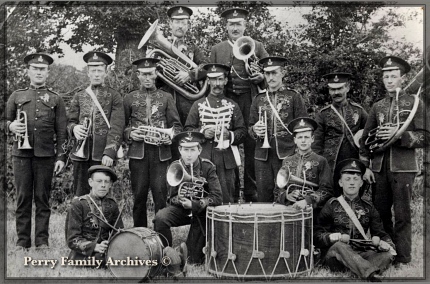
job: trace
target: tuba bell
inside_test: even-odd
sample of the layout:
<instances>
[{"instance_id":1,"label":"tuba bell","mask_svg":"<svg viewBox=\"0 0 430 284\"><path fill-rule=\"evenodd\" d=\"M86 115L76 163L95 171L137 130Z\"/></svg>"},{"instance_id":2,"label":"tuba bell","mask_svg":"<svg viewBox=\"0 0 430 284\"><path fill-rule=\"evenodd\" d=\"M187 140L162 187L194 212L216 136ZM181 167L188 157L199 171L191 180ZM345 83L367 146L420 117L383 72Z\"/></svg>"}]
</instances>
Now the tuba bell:
<instances>
[{"instance_id":1,"label":"tuba bell","mask_svg":"<svg viewBox=\"0 0 430 284\"><path fill-rule=\"evenodd\" d=\"M239 60L243 60L245 63L245 69L248 75L252 75L257 72L261 72L261 68L256 69L252 67L249 63L250 61L257 62L258 60L257 56L255 54L255 42L251 37L247 36L243 36L239 38L238 38L233 45L233 55Z\"/></svg>"},{"instance_id":2,"label":"tuba bell","mask_svg":"<svg viewBox=\"0 0 430 284\"><path fill-rule=\"evenodd\" d=\"M200 90L190 82L185 83L183 86L178 86L174 81L174 77L181 71L189 72L192 69L198 68L197 64L196 64L165 38L158 29L158 18L150 27L142 38L138 46L138 49L142 48L149 40L155 48L148 53L146 57L153 57L155 53L163 55L157 65L161 70L161 72L156 71L158 77L166 83L170 87L189 100L196 100L204 96L208 86L207 80Z\"/></svg>"},{"instance_id":3,"label":"tuba bell","mask_svg":"<svg viewBox=\"0 0 430 284\"><path fill-rule=\"evenodd\" d=\"M34 148L30 145L29 141L28 128L28 121L26 112L21 110L22 109L18 108L17 113L17 119L19 122L22 118L24 120L25 128L25 133L23 134L15 134L14 141L17 141L17 148L20 149L30 149Z\"/></svg>"},{"instance_id":4,"label":"tuba bell","mask_svg":"<svg viewBox=\"0 0 430 284\"><path fill-rule=\"evenodd\" d=\"M192 200L199 200L209 193L204 190L205 179L201 178L195 178L188 174L183 166L180 161L176 161L171 164L168 169L167 174L167 181L170 186L175 187L179 185L178 192L178 196L183 196Z\"/></svg>"},{"instance_id":5,"label":"tuba bell","mask_svg":"<svg viewBox=\"0 0 430 284\"><path fill-rule=\"evenodd\" d=\"M286 192L286 195L289 201L295 202L302 199L306 196L314 192L314 188L318 188L318 184L308 181L302 179L291 174L290 170L288 166L282 166L277 175L276 179L276 183L279 188L283 189L288 185ZM300 196L296 199L292 199L288 198L288 192L294 188L298 189L300 192Z\"/></svg>"}]
</instances>

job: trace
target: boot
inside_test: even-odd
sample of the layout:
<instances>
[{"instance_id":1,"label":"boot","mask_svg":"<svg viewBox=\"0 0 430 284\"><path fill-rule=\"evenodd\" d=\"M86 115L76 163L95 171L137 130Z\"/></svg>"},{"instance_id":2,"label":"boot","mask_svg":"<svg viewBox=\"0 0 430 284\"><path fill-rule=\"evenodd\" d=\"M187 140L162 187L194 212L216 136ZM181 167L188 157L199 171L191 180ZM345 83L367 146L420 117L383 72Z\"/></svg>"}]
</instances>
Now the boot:
<instances>
[{"instance_id":1,"label":"boot","mask_svg":"<svg viewBox=\"0 0 430 284\"><path fill-rule=\"evenodd\" d=\"M184 277L186 276L187 269L186 262L187 264L188 255L188 251L187 246L185 242L182 242L180 246L179 252L180 254L181 260L181 264L180 268L183 273Z\"/></svg>"}]
</instances>

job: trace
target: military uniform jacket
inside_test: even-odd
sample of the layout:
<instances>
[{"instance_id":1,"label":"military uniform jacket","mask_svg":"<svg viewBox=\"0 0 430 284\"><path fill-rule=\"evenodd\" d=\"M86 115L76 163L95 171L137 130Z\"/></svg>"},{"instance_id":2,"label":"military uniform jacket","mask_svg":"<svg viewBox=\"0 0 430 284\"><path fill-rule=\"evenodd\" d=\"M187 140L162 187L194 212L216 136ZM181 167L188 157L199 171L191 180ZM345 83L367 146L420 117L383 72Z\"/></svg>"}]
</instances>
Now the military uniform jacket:
<instances>
[{"instance_id":1,"label":"military uniform jacket","mask_svg":"<svg viewBox=\"0 0 430 284\"><path fill-rule=\"evenodd\" d=\"M212 47L211 52L210 58L210 62L224 64L232 67L237 72L231 71L228 78L228 83L226 87L228 93L233 93L239 95L243 93L247 93L251 92L253 98L257 95L257 89L255 85L251 83L247 80L242 80L241 78L249 78L245 68L245 64L243 60L239 60L233 56L233 42L229 40L226 40ZM259 59L269 56L262 43L258 41L255 41L255 54ZM264 82L262 82L261 89L264 89ZM240 78L236 74L239 74Z\"/></svg>"},{"instance_id":2,"label":"military uniform jacket","mask_svg":"<svg viewBox=\"0 0 430 284\"><path fill-rule=\"evenodd\" d=\"M275 150L280 160L288 156L294 154L295 146L293 137L282 125L273 113L272 108L268 102L266 93L262 93L257 96L252 103L250 112L249 131L250 136L256 140L255 157L256 160L267 161L269 150ZM285 126L294 119L298 117L308 117L304 102L299 93L282 85L279 90L273 93L268 93L273 105L277 111ZM264 139L258 137L253 130L253 126L259 121L259 112L261 106L261 117L264 121L264 112L267 112L268 138L272 149L262 148Z\"/></svg>"},{"instance_id":3,"label":"military uniform jacket","mask_svg":"<svg viewBox=\"0 0 430 284\"><path fill-rule=\"evenodd\" d=\"M37 88L31 85L29 88L18 90L12 93L7 102L6 116L7 122L6 128L8 134L12 135L13 133L9 131L9 126L17 117L17 110L19 109L27 114L27 127L29 143L33 149L17 149L17 142L14 142L12 155L20 157L49 157L56 156L56 160L66 161L67 137L67 133L66 129L67 123L67 119L65 107L63 100L59 95L44 86Z\"/></svg>"},{"instance_id":4,"label":"military uniform jacket","mask_svg":"<svg viewBox=\"0 0 430 284\"><path fill-rule=\"evenodd\" d=\"M113 198L107 196L102 199L91 193L90 194L78 197L72 200L66 219L66 239L68 247L72 250L69 258L74 259L83 259L94 254L95 245L109 239L109 235L116 233L111 228L89 213L93 213L104 219L97 207L102 211L104 216L109 223L109 224L118 228L124 228L123 223L121 218L118 219L119 211L117 204ZM97 206L94 205L93 201L94 201Z\"/></svg>"},{"instance_id":5,"label":"military uniform jacket","mask_svg":"<svg viewBox=\"0 0 430 284\"><path fill-rule=\"evenodd\" d=\"M231 132L230 139L230 145L238 145L242 143L246 135L246 129L243 117L240 109L237 103L223 95L218 97L210 94L206 98L202 98L196 101L191 108L184 129L186 131L197 131L204 132L205 126L214 125L218 122L218 126L222 126L222 122L224 119L224 126ZM214 161L214 156L222 155L225 169L232 169L237 166L231 147L231 146L224 150L220 150L216 149L218 142L215 142L214 139L206 139L206 142L201 145L203 149L201 155L204 158Z\"/></svg>"},{"instance_id":6,"label":"military uniform jacket","mask_svg":"<svg viewBox=\"0 0 430 284\"><path fill-rule=\"evenodd\" d=\"M317 224L314 230L314 239L318 248L328 249L332 244L329 237L330 233L339 233L349 235L351 239L363 239L363 237L359 231L355 226L342 206L336 198L331 198L324 206L317 218ZM364 230L366 233L370 229L371 236L376 236L388 243L395 249L395 245L388 235L384 230L383 225L378 212L374 206L370 202L363 200L358 196L351 200L344 196L346 202L350 205L351 209L358 219Z\"/></svg>"},{"instance_id":7,"label":"military uniform jacket","mask_svg":"<svg viewBox=\"0 0 430 284\"><path fill-rule=\"evenodd\" d=\"M222 194L221 188L218 177L216 173L216 168L214 164L210 161L206 159L200 157L193 163L193 177L201 178L205 180L204 189L208 194L203 198L199 200L192 200L192 206L191 210L194 215L205 219L206 214L206 210L205 210L207 206L216 206L221 205L223 199ZM169 185L168 190L167 203L182 207L178 199L178 192L179 186L173 187ZM191 166L184 163L181 159L172 163L180 162L184 167L187 173L191 176Z\"/></svg>"},{"instance_id":8,"label":"military uniform jacket","mask_svg":"<svg viewBox=\"0 0 430 284\"><path fill-rule=\"evenodd\" d=\"M307 204L312 204L314 208L317 207L322 207L327 200L333 196L332 177L330 169L327 160L323 157L311 151L302 155L297 151L295 154L284 159L282 166L288 166L291 174L292 175L299 178L319 185L318 189L313 188L314 193L305 197ZM275 199L279 203L289 205L290 201L286 200L286 190L279 194L275 194ZM292 190L297 189L293 187Z\"/></svg>"},{"instance_id":9,"label":"military uniform jacket","mask_svg":"<svg viewBox=\"0 0 430 284\"><path fill-rule=\"evenodd\" d=\"M106 155L113 159L116 159L116 154L122 142L124 126L124 113L123 100L120 94L112 88L105 86L92 87L92 88L109 121L111 128L109 129L106 122L88 93L84 90L77 93L72 100L68 117L68 128L69 136L76 142L73 132L73 128L78 124L82 124L85 117L92 118L92 126L91 135L92 143L85 143L86 147L92 144L92 160L97 161L101 161L103 156ZM88 160L74 156L72 151L70 158L77 161Z\"/></svg>"},{"instance_id":10,"label":"military uniform jacket","mask_svg":"<svg viewBox=\"0 0 430 284\"><path fill-rule=\"evenodd\" d=\"M419 168L415 156L415 148L421 148L426 146L430 138L429 132L425 129L423 111L424 111L422 101L419 102L418 109L412 121L400 138L384 151L372 155L364 143L370 131L381 125L390 122L396 123L395 98L387 97L375 103L372 107L366 124L364 129L360 147L360 159L368 166L371 159L371 171L380 172L382 167L382 162L385 156L390 158L390 170L393 172L418 172ZM413 95L405 94L402 90L399 96L399 102L400 122L404 122L410 114L404 110L411 110L413 106L414 100Z\"/></svg>"},{"instance_id":11,"label":"military uniform jacket","mask_svg":"<svg viewBox=\"0 0 430 284\"><path fill-rule=\"evenodd\" d=\"M317 122L318 126L314 133L315 140L312 146L313 150L318 154L326 158L329 164L331 169L334 169L340 151L351 151L356 152L358 159L358 151L355 151L356 147L353 138L343 122L330 106L323 107L316 115L315 120ZM343 117L347 124L353 134L364 128L368 115L366 111L358 104L349 100L346 105L337 110ZM347 142L347 146L343 144Z\"/></svg>"},{"instance_id":12,"label":"military uniform jacket","mask_svg":"<svg viewBox=\"0 0 430 284\"><path fill-rule=\"evenodd\" d=\"M144 141L133 141L130 137L131 129L143 125L150 125L159 128L173 128L175 134L181 132L182 127L176 107L171 94L160 90L155 90L149 91L144 88L139 90L136 90L126 95L124 99L124 105L125 121L126 127L124 131L124 139L129 144L128 157L135 159L140 159L144 158ZM165 161L172 158L170 145L159 145L159 153L160 161Z\"/></svg>"}]
</instances>

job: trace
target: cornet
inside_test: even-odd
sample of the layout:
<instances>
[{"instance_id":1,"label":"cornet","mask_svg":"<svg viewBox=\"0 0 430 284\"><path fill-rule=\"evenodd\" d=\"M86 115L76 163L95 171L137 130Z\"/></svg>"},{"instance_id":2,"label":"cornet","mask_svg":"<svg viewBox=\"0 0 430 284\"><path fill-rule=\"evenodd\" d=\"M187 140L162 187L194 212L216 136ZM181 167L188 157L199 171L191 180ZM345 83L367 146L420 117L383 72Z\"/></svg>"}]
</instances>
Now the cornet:
<instances>
[{"instance_id":1,"label":"cornet","mask_svg":"<svg viewBox=\"0 0 430 284\"><path fill-rule=\"evenodd\" d=\"M22 118L24 120L25 128L25 133L23 134L15 134L14 141L17 141L17 148L20 149L30 149L34 148L30 146L29 139L28 130L27 115L25 111L21 111L21 109L18 109L17 112L17 119L19 122Z\"/></svg>"},{"instance_id":2,"label":"cornet","mask_svg":"<svg viewBox=\"0 0 430 284\"><path fill-rule=\"evenodd\" d=\"M91 130L92 126L92 121L90 118L86 117L85 117L82 125L87 129L86 133L86 137L82 140L79 140L77 145L77 149L75 153L73 154L77 157L82 158L87 158L87 157L84 152L85 145Z\"/></svg>"},{"instance_id":3,"label":"cornet","mask_svg":"<svg viewBox=\"0 0 430 284\"><path fill-rule=\"evenodd\" d=\"M314 192L314 188L318 188L318 184L312 182L306 181L291 174L288 166L282 166L277 175L276 182L278 187L282 189L288 185L286 192L287 200L294 202L304 199L308 195ZM300 196L295 199L291 199L287 196L290 190L295 190L292 188L297 188L300 192Z\"/></svg>"},{"instance_id":4,"label":"cornet","mask_svg":"<svg viewBox=\"0 0 430 284\"><path fill-rule=\"evenodd\" d=\"M229 146L225 147L227 146L223 143L227 142L228 144L228 141L224 141L223 137L224 133L225 123L225 117L223 117L222 120L222 125L221 122L217 122L217 129L219 124L221 128L221 129L219 138L217 139L218 143L216 147L217 149L222 150L229 148L227 147ZM215 139L216 137L216 132L215 134Z\"/></svg>"},{"instance_id":5,"label":"cornet","mask_svg":"<svg viewBox=\"0 0 430 284\"><path fill-rule=\"evenodd\" d=\"M265 133L263 145L262 144L261 148L271 148L270 144L268 140L268 134L267 117L267 111L264 112L264 117ZM261 106L259 109L259 120L262 124L263 123L262 118L262 114L261 116L262 111L261 110Z\"/></svg>"},{"instance_id":6,"label":"cornet","mask_svg":"<svg viewBox=\"0 0 430 284\"><path fill-rule=\"evenodd\" d=\"M162 128L158 128L154 126L142 125L141 125L137 127L132 127L132 129L138 129L143 136L144 134L144 141L145 143L154 145L159 146L163 144L163 140L164 136L168 136L171 139L173 139L174 133L173 127L172 127L168 129Z\"/></svg>"}]
</instances>

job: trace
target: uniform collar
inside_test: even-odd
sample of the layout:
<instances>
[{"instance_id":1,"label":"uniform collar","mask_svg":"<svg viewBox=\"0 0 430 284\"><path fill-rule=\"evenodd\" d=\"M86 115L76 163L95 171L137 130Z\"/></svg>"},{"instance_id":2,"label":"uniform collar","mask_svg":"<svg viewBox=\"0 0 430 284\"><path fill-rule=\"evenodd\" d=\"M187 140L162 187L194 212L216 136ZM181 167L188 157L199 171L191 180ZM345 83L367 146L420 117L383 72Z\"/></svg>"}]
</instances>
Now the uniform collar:
<instances>
[{"instance_id":1,"label":"uniform collar","mask_svg":"<svg viewBox=\"0 0 430 284\"><path fill-rule=\"evenodd\" d=\"M98 89L104 87L104 84L99 84L97 85L91 85L91 89L93 90Z\"/></svg>"},{"instance_id":2,"label":"uniform collar","mask_svg":"<svg viewBox=\"0 0 430 284\"><path fill-rule=\"evenodd\" d=\"M285 90L285 86L282 84L277 90L273 91L274 92L268 91L268 92L270 96L278 92L283 92L281 91Z\"/></svg>"},{"instance_id":3,"label":"uniform collar","mask_svg":"<svg viewBox=\"0 0 430 284\"><path fill-rule=\"evenodd\" d=\"M195 177L197 173L198 168L199 170L200 164L200 156L193 164L193 172ZM184 166L189 173L191 172L190 167L191 169L190 165L186 165L182 158L181 157L181 162Z\"/></svg>"},{"instance_id":4,"label":"uniform collar","mask_svg":"<svg viewBox=\"0 0 430 284\"><path fill-rule=\"evenodd\" d=\"M306 157L306 158L310 156L313 152L311 148L308 152L307 152L303 154L300 153L298 149L298 147L296 150L298 155L302 157Z\"/></svg>"},{"instance_id":5,"label":"uniform collar","mask_svg":"<svg viewBox=\"0 0 430 284\"><path fill-rule=\"evenodd\" d=\"M142 86L141 85L140 89L142 92L150 94L154 93L158 90L157 89L154 85L153 89L148 89Z\"/></svg>"},{"instance_id":6,"label":"uniform collar","mask_svg":"<svg viewBox=\"0 0 430 284\"><path fill-rule=\"evenodd\" d=\"M29 88L33 90L46 89L47 89L46 86L47 85L37 86L36 86L32 84L31 83Z\"/></svg>"},{"instance_id":7,"label":"uniform collar","mask_svg":"<svg viewBox=\"0 0 430 284\"><path fill-rule=\"evenodd\" d=\"M387 97L391 98L395 98L396 97L396 93L395 92L393 93L386 92L387 96ZM405 93L406 92L402 89L399 93L399 97L403 96Z\"/></svg>"},{"instance_id":8,"label":"uniform collar","mask_svg":"<svg viewBox=\"0 0 430 284\"><path fill-rule=\"evenodd\" d=\"M95 193L90 192L89 194L92 199L97 202L97 201L101 201L100 202L104 199L105 199L108 194L110 193L108 193L105 197L101 198L94 194Z\"/></svg>"},{"instance_id":9,"label":"uniform collar","mask_svg":"<svg viewBox=\"0 0 430 284\"><path fill-rule=\"evenodd\" d=\"M342 195L346 201L351 202L355 201L355 202L360 200L362 198L358 195L354 198L352 200L348 198L348 197L343 194Z\"/></svg>"},{"instance_id":10,"label":"uniform collar","mask_svg":"<svg viewBox=\"0 0 430 284\"><path fill-rule=\"evenodd\" d=\"M217 100L224 99L225 97L224 93L218 96L213 95L215 94L210 93L207 97L207 98L211 98L215 100Z\"/></svg>"}]
</instances>

